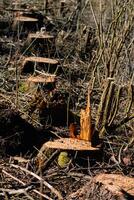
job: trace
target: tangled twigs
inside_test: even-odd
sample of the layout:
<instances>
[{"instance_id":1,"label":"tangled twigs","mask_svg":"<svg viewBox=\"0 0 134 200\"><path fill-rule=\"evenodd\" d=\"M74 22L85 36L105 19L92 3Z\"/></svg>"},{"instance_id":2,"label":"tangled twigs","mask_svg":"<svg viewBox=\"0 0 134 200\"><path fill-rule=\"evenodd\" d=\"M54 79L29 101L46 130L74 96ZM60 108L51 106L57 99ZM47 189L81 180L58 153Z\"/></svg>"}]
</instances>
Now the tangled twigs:
<instances>
[{"instance_id":1,"label":"tangled twigs","mask_svg":"<svg viewBox=\"0 0 134 200\"><path fill-rule=\"evenodd\" d=\"M37 179L43 183L43 185L44 185L50 189L55 195L56 193L56 197L57 196L59 200L63 200L63 198L59 191L55 189L55 188L40 177L34 173L22 167L17 165L11 164L11 167L22 170L23 171L27 173L28 174L29 174Z\"/></svg>"},{"instance_id":2,"label":"tangled twigs","mask_svg":"<svg viewBox=\"0 0 134 200\"><path fill-rule=\"evenodd\" d=\"M2 173L5 174L6 176L8 176L14 180L20 183L20 184L22 184L24 187L26 184L22 181L19 179L10 174L4 170L2 170ZM52 200L51 198L44 194L42 194L42 193L35 189L31 190L37 194L45 198L45 199ZM32 189L32 188L31 188ZM12 191L11 191L12 192ZM10 194L11 194L11 193ZM13 193L12 194L13 194Z\"/></svg>"}]
</instances>

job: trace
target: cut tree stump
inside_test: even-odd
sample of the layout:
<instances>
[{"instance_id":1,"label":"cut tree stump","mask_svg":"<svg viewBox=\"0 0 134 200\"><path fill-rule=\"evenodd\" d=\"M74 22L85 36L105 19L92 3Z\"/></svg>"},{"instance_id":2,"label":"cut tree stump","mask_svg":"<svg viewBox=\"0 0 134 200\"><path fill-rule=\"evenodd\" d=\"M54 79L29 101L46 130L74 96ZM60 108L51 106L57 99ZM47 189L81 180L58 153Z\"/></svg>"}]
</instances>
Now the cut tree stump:
<instances>
[{"instance_id":1,"label":"cut tree stump","mask_svg":"<svg viewBox=\"0 0 134 200\"><path fill-rule=\"evenodd\" d=\"M73 193L66 199L71 200L75 200L73 199L82 200L84 199L89 200L112 200L116 200L114 199L121 200L133 200L134 198L134 178L131 178L126 176L115 174L99 174L93 178L85 185L74 193Z\"/></svg>"},{"instance_id":2,"label":"cut tree stump","mask_svg":"<svg viewBox=\"0 0 134 200\"><path fill-rule=\"evenodd\" d=\"M50 91L53 90L55 88L56 80L56 75L46 74L47 75L43 74L40 74L42 75L30 76L27 80L28 85L28 89L29 89L35 85L41 83L45 85L44 88L44 89L48 88L46 89Z\"/></svg>"},{"instance_id":3,"label":"cut tree stump","mask_svg":"<svg viewBox=\"0 0 134 200\"><path fill-rule=\"evenodd\" d=\"M39 57L23 57L21 61L22 61L21 64L21 69L22 73L31 73L31 72L33 73L35 68L35 64L37 64L38 68L40 66L42 66L41 69L46 70L48 71L46 72L51 72L51 73L55 71L56 68L58 63L59 63L58 60L49 58ZM43 67L42 65L43 63Z\"/></svg>"},{"instance_id":4,"label":"cut tree stump","mask_svg":"<svg viewBox=\"0 0 134 200\"><path fill-rule=\"evenodd\" d=\"M27 80L28 82L37 83L54 83L55 81L56 75L50 75L46 74L48 75L44 75L30 76Z\"/></svg>"},{"instance_id":5,"label":"cut tree stump","mask_svg":"<svg viewBox=\"0 0 134 200\"><path fill-rule=\"evenodd\" d=\"M49 141L43 144L36 157L37 162L43 169L44 167L44 156L46 152L49 152L50 154L57 151L60 152L61 150L61 153L65 151L66 152L72 152L76 151L81 152L99 152L100 149L96 147L92 147L91 144L91 142L77 139L75 138L61 138L53 141Z\"/></svg>"},{"instance_id":6,"label":"cut tree stump","mask_svg":"<svg viewBox=\"0 0 134 200\"><path fill-rule=\"evenodd\" d=\"M35 33L30 33L28 36L28 38L29 40L34 39L45 39L43 40L48 39L54 39L54 36L47 33L39 32Z\"/></svg>"},{"instance_id":7,"label":"cut tree stump","mask_svg":"<svg viewBox=\"0 0 134 200\"><path fill-rule=\"evenodd\" d=\"M38 19L30 17L24 16L17 16L19 17L15 17L14 20L15 24L17 22L37 22L38 20Z\"/></svg>"},{"instance_id":8,"label":"cut tree stump","mask_svg":"<svg viewBox=\"0 0 134 200\"><path fill-rule=\"evenodd\" d=\"M50 57L50 58L56 55L55 37L55 36L48 33L49 32L44 31L41 29L42 30L35 32L37 33L29 33L26 44L28 47L32 42L33 46L32 44L33 48L33 51L38 52L38 56L45 57Z\"/></svg>"},{"instance_id":9,"label":"cut tree stump","mask_svg":"<svg viewBox=\"0 0 134 200\"><path fill-rule=\"evenodd\" d=\"M28 58L24 58L22 63L22 67L23 66L28 62L44 63L45 64L57 65L58 64L58 60L54 59L47 58L41 57L26 57Z\"/></svg>"},{"instance_id":10,"label":"cut tree stump","mask_svg":"<svg viewBox=\"0 0 134 200\"><path fill-rule=\"evenodd\" d=\"M27 31L26 32L30 30L31 31L36 31L38 27L39 21L37 18L26 16L20 15L14 18L12 27L14 31L17 30L18 24L23 27L23 32Z\"/></svg>"},{"instance_id":11,"label":"cut tree stump","mask_svg":"<svg viewBox=\"0 0 134 200\"><path fill-rule=\"evenodd\" d=\"M47 148L56 149L66 150L83 151L93 151L100 150L100 149L96 147L92 147L91 144L91 142L83 140L81 140L74 138L60 138L62 139L58 139L53 141L46 142L42 147L43 149Z\"/></svg>"}]
</instances>

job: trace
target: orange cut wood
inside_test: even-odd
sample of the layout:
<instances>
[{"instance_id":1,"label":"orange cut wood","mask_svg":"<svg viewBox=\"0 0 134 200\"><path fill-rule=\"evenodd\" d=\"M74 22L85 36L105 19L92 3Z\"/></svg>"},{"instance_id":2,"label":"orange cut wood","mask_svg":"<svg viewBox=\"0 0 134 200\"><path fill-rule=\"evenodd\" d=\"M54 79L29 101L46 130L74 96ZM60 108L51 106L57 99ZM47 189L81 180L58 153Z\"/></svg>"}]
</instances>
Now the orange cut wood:
<instances>
[{"instance_id":1,"label":"orange cut wood","mask_svg":"<svg viewBox=\"0 0 134 200\"><path fill-rule=\"evenodd\" d=\"M90 99L90 95L88 91L88 97L87 106L85 110L83 109L81 109L80 118L80 139L88 141L91 141L92 133L91 117L91 112Z\"/></svg>"}]
</instances>

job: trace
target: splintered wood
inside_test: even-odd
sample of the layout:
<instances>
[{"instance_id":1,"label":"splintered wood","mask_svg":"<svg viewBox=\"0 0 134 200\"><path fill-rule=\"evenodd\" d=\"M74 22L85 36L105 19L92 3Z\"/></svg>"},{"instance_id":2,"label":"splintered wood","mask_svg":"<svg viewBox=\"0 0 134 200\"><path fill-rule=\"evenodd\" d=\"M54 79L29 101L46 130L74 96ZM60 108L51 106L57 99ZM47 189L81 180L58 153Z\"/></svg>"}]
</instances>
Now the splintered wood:
<instances>
[{"instance_id":1,"label":"splintered wood","mask_svg":"<svg viewBox=\"0 0 134 200\"><path fill-rule=\"evenodd\" d=\"M56 149L69 150L86 151L100 150L99 147L92 147L91 141L92 137L91 119L91 114L90 97L90 93L88 90L88 97L87 106L85 110L81 110L81 115L80 124L81 126L80 135L77 135L74 124L70 124L69 131L70 129L70 137L72 138L63 138L52 141L50 141L46 143L42 146L41 151L45 149L45 148Z\"/></svg>"},{"instance_id":2,"label":"splintered wood","mask_svg":"<svg viewBox=\"0 0 134 200\"><path fill-rule=\"evenodd\" d=\"M87 106L85 110L83 109L81 109L80 118L80 139L88 141L91 141L92 135L91 119L91 112L90 99L90 95L88 91L88 97Z\"/></svg>"}]
</instances>

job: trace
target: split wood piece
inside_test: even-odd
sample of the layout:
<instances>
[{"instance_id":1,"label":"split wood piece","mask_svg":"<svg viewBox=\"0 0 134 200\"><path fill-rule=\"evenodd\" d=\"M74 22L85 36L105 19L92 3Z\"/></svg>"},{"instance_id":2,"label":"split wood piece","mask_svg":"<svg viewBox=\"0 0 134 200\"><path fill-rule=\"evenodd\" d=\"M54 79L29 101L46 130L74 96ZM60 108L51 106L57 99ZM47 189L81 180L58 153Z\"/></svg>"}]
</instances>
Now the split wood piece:
<instances>
[{"instance_id":1,"label":"split wood piece","mask_svg":"<svg viewBox=\"0 0 134 200\"><path fill-rule=\"evenodd\" d=\"M91 113L90 98L90 91L88 91L88 95L87 106L85 110L83 109L81 109L80 118L80 139L84 140L89 141L91 142L92 136L91 117Z\"/></svg>"},{"instance_id":2,"label":"split wood piece","mask_svg":"<svg viewBox=\"0 0 134 200\"><path fill-rule=\"evenodd\" d=\"M46 74L48 75L44 75L30 76L27 80L28 82L39 83L54 83L55 81L56 75L50 75Z\"/></svg>"},{"instance_id":3,"label":"split wood piece","mask_svg":"<svg viewBox=\"0 0 134 200\"><path fill-rule=\"evenodd\" d=\"M50 35L47 33L42 32L38 32L36 33L31 33L28 35L28 39L31 39L29 40L34 39L52 39L55 37L51 35Z\"/></svg>"},{"instance_id":4,"label":"split wood piece","mask_svg":"<svg viewBox=\"0 0 134 200\"><path fill-rule=\"evenodd\" d=\"M27 62L33 62L40 63L44 63L53 65L57 65L58 64L58 60L54 59L39 57L27 57L26 59L25 57L22 63L23 68Z\"/></svg>"},{"instance_id":5,"label":"split wood piece","mask_svg":"<svg viewBox=\"0 0 134 200\"><path fill-rule=\"evenodd\" d=\"M100 199L105 200L112 200L117 199L119 200L134 199L134 178L131 178L126 176L115 174L99 174L93 178L85 185L74 193L73 193L66 199L71 200L75 199L80 200L84 199L91 200L89 199L98 200Z\"/></svg>"},{"instance_id":6,"label":"split wood piece","mask_svg":"<svg viewBox=\"0 0 134 200\"><path fill-rule=\"evenodd\" d=\"M58 139L55 139L57 140L47 142L42 146L41 151L41 152L45 151L43 150L47 148L54 149L69 150L84 151L91 151L100 150L98 146L98 149L97 147L93 147L91 146L91 142L83 140L81 140L74 138L76 139L70 138L62 138Z\"/></svg>"}]
</instances>

